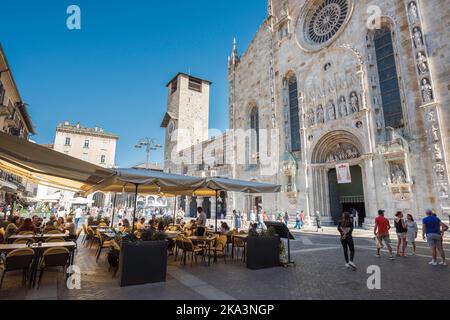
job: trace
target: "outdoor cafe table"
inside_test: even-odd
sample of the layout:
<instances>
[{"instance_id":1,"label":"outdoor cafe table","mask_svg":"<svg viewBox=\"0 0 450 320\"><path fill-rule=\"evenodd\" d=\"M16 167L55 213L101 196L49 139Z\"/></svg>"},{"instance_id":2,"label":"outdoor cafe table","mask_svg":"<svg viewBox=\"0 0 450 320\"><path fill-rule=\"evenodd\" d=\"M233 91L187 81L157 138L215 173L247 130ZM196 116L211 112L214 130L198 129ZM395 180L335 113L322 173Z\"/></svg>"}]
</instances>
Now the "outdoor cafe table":
<instances>
[{"instance_id":1,"label":"outdoor cafe table","mask_svg":"<svg viewBox=\"0 0 450 320\"><path fill-rule=\"evenodd\" d=\"M167 234L168 239L174 239L178 237L181 233L182 232L176 231L165 231L166 236Z\"/></svg>"},{"instance_id":2,"label":"outdoor cafe table","mask_svg":"<svg viewBox=\"0 0 450 320\"><path fill-rule=\"evenodd\" d=\"M7 253L13 251L13 250L29 248L35 251L35 257L32 264L31 271L30 284L30 288L35 286L37 272L39 261L42 256L43 252L47 249L52 248L66 248L70 250L69 264L73 266L74 256L74 250L76 247L76 242L59 242L43 243L40 245L35 244L29 247L27 244L0 244L0 253L3 252Z\"/></svg>"},{"instance_id":3,"label":"outdoor cafe table","mask_svg":"<svg viewBox=\"0 0 450 320\"><path fill-rule=\"evenodd\" d=\"M54 238L62 238L67 239L70 235L67 233L63 233L59 234L46 234L22 235L13 235L8 238L8 242L11 243L18 239L28 239L32 238L38 240Z\"/></svg>"},{"instance_id":4,"label":"outdoor cafe table","mask_svg":"<svg viewBox=\"0 0 450 320\"><path fill-rule=\"evenodd\" d=\"M198 236L192 236L187 238L194 242L201 242L205 243L208 247L208 266L210 266L211 250L211 243L215 241L216 239L216 237ZM214 252L214 262L217 262L217 257L215 249Z\"/></svg>"}]
</instances>

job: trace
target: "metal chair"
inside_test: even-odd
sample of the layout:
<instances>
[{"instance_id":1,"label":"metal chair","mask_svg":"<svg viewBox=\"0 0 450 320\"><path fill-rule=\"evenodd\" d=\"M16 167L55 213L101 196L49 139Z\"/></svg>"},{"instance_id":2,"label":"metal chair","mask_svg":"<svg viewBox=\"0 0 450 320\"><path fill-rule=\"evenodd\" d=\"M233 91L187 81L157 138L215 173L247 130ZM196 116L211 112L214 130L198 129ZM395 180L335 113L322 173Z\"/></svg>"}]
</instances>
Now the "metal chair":
<instances>
[{"instance_id":1,"label":"metal chair","mask_svg":"<svg viewBox=\"0 0 450 320\"><path fill-rule=\"evenodd\" d=\"M191 267L195 256L195 261L197 264L197 254L201 252L204 253L204 248L202 248L193 244L191 240L187 238L183 238L183 261L185 265L186 263L186 259L190 252L191 260ZM205 255L203 253L203 259L205 259Z\"/></svg>"},{"instance_id":2,"label":"metal chair","mask_svg":"<svg viewBox=\"0 0 450 320\"><path fill-rule=\"evenodd\" d=\"M44 241L48 243L64 242L65 242L65 239L61 237L54 237L56 238L51 237L53 238L48 238Z\"/></svg>"},{"instance_id":3,"label":"metal chair","mask_svg":"<svg viewBox=\"0 0 450 320\"><path fill-rule=\"evenodd\" d=\"M184 251L183 238L182 236L178 236L175 240L174 257L176 258L173 260L177 261L177 258L179 250Z\"/></svg>"},{"instance_id":4,"label":"metal chair","mask_svg":"<svg viewBox=\"0 0 450 320\"><path fill-rule=\"evenodd\" d=\"M96 235L95 236L99 241L99 245L97 249L96 260L97 262L101 254L102 249L112 247L112 241L110 240L105 240L99 231L96 231Z\"/></svg>"},{"instance_id":5,"label":"metal chair","mask_svg":"<svg viewBox=\"0 0 450 320\"><path fill-rule=\"evenodd\" d=\"M15 244L28 244L30 242L34 243L35 242L33 238L19 238L21 239L17 239L12 243Z\"/></svg>"},{"instance_id":6,"label":"metal chair","mask_svg":"<svg viewBox=\"0 0 450 320\"><path fill-rule=\"evenodd\" d=\"M47 234L62 234L62 232L58 230L51 230L47 232L45 233Z\"/></svg>"},{"instance_id":7,"label":"metal chair","mask_svg":"<svg viewBox=\"0 0 450 320\"><path fill-rule=\"evenodd\" d=\"M2 276L0 279L0 289L1 289L5 275L8 271L22 270L23 273L22 278L22 284L25 285L28 278L35 253L32 249L28 248L24 248L15 250L14 250L7 254L5 259L3 265L0 265L0 269L3 269Z\"/></svg>"},{"instance_id":8,"label":"metal chair","mask_svg":"<svg viewBox=\"0 0 450 320\"><path fill-rule=\"evenodd\" d=\"M23 232L19 232L18 235L34 235L34 232L32 231L21 231Z\"/></svg>"},{"instance_id":9,"label":"metal chair","mask_svg":"<svg viewBox=\"0 0 450 320\"><path fill-rule=\"evenodd\" d=\"M65 273L67 265L69 264L70 252L67 248L59 247L54 248L50 248L44 251L42 258L40 262L40 273L38 283L38 287L40 283L45 270L49 267L61 267Z\"/></svg>"},{"instance_id":10,"label":"metal chair","mask_svg":"<svg viewBox=\"0 0 450 320\"><path fill-rule=\"evenodd\" d=\"M222 257L224 258L224 262L226 263L227 249L228 245L227 244L227 240L228 240L226 235L221 235L217 237L215 241L215 244L212 250L215 256L218 257Z\"/></svg>"}]
</instances>

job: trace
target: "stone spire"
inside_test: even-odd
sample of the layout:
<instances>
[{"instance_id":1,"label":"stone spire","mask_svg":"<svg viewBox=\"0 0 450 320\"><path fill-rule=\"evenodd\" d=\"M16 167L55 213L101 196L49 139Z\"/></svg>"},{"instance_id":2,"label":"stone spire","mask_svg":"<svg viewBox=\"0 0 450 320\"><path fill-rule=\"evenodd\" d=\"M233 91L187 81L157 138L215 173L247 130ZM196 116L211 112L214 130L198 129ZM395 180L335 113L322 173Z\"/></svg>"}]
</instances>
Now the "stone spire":
<instances>
[{"instance_id":1,"label":"stone spire","mask_svg":"<svg viewBox=\"0 0 450 320\"><path fill-rule=\"evenodd\" d=\"M228 60L229 62L229 67L232 68L236 68L240 61L240 58L237 49L236 38L233 38L233 44L232 51L231 55Z\"/></svg>"},{"instance_id":2,"label":"stone spire","mask_svg":"<svg viewBox=\"0 0 450 320\"><path fill-rule=\"evenodd\" d=\"M268 16L269 18L273 16L273 0L268 0Z\"/></svg>"}]
</instances>

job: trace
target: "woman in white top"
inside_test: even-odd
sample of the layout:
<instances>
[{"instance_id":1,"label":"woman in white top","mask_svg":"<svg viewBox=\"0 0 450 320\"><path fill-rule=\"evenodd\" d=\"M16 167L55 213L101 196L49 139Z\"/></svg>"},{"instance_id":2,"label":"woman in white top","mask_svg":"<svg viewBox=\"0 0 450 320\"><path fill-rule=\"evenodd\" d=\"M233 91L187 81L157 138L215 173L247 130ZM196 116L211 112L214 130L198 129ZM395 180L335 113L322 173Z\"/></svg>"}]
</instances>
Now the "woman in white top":
<instances>
[{"instance_id":1,"label":"woman in white top","mask_svg":"<svg viewBox=\"0 0 450 320\"><path fill-rule=\"evenodd\" d=\"M408 243L412 244L413 250L413 255L417 254L416 253L416 243L415 241L417 237L418 232L418 228L417 224L414 220L413 216L410 214L408 214L407 217L406 225L407 227L407 243Z\"/></svg>"}]
</instances>

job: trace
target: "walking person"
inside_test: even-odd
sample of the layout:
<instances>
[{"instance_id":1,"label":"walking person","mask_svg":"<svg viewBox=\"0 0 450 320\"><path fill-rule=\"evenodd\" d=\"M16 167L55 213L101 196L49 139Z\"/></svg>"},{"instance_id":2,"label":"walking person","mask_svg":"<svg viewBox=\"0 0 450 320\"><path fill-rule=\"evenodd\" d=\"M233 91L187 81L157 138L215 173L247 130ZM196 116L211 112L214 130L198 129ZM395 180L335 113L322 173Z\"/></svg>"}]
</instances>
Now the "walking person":
<instances>
[{"instance_id":1,"label":"walking person","mask_svg":"<svg viewBox=\"0 0 450 320\"><path fill-rule=\"evenodd\" d=\"M338 230L341 236L341 243L343 247L345 260L346 262L345 266L354 270L356 270L356 266L353 261L354 261L355 253L354 243L352 234L354 229L354 224L351 216L349 212L344 212L341 220L338 225ZM350 252L350 258L349 255L349 250Z\"/></svg>"},{"instance_id":2,"label":"walking person","mask_svg":"<svg viewBox=\"0 0 450 320\"><path fill-rule=\"evenodd\" d=\"M304 211L301 211L300 216L300 222L301 224L300 229L304 226L305 222L305 216Z\"/></svg>"},{"instance_id":3,"label":"walking person","mask_svg":"<svg viewBox=\"0 0 450 320\"><path fill-rule=\"evenodd\" d=\"M284 216L284 222L287 227L289 227L289 215L288 211L285 211Z\"/></svg>"},{"instance_id":4,"label":"walking person","mask_svg":"<svg viewBox=\"0 0 450 320\"><path fill-rule=\"evenodd\" d=\"M435 266L439 265L443 266L447 266L447 264L445 256L445 252L443 248L443 236L445 232L450 228L441 221L438 217L434 215L432 210L427 210L426 213L427 217L424 218L422 222L423 223L422 230L423 240L427 240L432 252L432 261L429 262L430 265ZM438 250L442 260L440 263L437 262L437 252Z\"/></svg>"},{"instance_id":5,"label":"walking person","mask_svg":"<svg viewBox=\"0 0 450 320\"><path fill-rule=\"evenodd\" d=\"M388 249L389 253L389 259L394 260L393 254L389 232L390 228L391 228L389 220L384 217L385 210L378 210L378 216L375 220L374 234L377 240L377 250L376 257L381 257L381 248L384 241Z\"/></svg>"},{"instance_id":6,"label":"walking person","mask_svg":"<svg viewBox=\"0 0 450 320\"><path fill-rule=\"evenodd\" d=\"M405 220L402 218L404 217L402 212L398 211L395 215L394 224L396 231L398 239L397 248L397 256L400 257L405 257L405 252L407 244L406 242L407 234L407 228Z\"/></svg>"},{"instance_id":7,"label":"walking person","mask_svg":"<svg viewBox=\"0 0 450 320\"><path fill-rule=\"evenodd\" d=\"M299 229L299 230L301 229L301 225L300 214L301 213L297 212L296 217L296 222L294 228L295 229Z\"/></svg>"},{"instance_id":8,"label":"walking person","mask_svg":"<svg viewBox=\"0 0 450 320\"><path fill-rule=\"evenodd\" d=\"M321 225L321 221L319 211L316 211L315 217L317 229L316 232L320 232L319 231L320 228L323 233L323 229Z\"/></svg>"},{"instance_id":9,"label":"walking person","mask_svg":"<svg viewBox=\"0 0 450 320\"><path fill-rule=\"evenodd\" d=\"M75 225L78 229L78 226L79 222L82 217L83 211L81 207L77 207L79 208L75 209Z\"/></svg>"},{"instance_id":10,"label":"walking person","mask_svg":"<svg viewBox=\"0 0 450 320\"><path fill-rule=\"evenodd\" d=\"M418 228L417 224L414 220L413 216L410 214L408 214L407 217L406 225L407 229L407 245L408 243L412 245L413 252L412 256L416 255L416 240L418 233Z\"/></svg>"}]
</instances>

